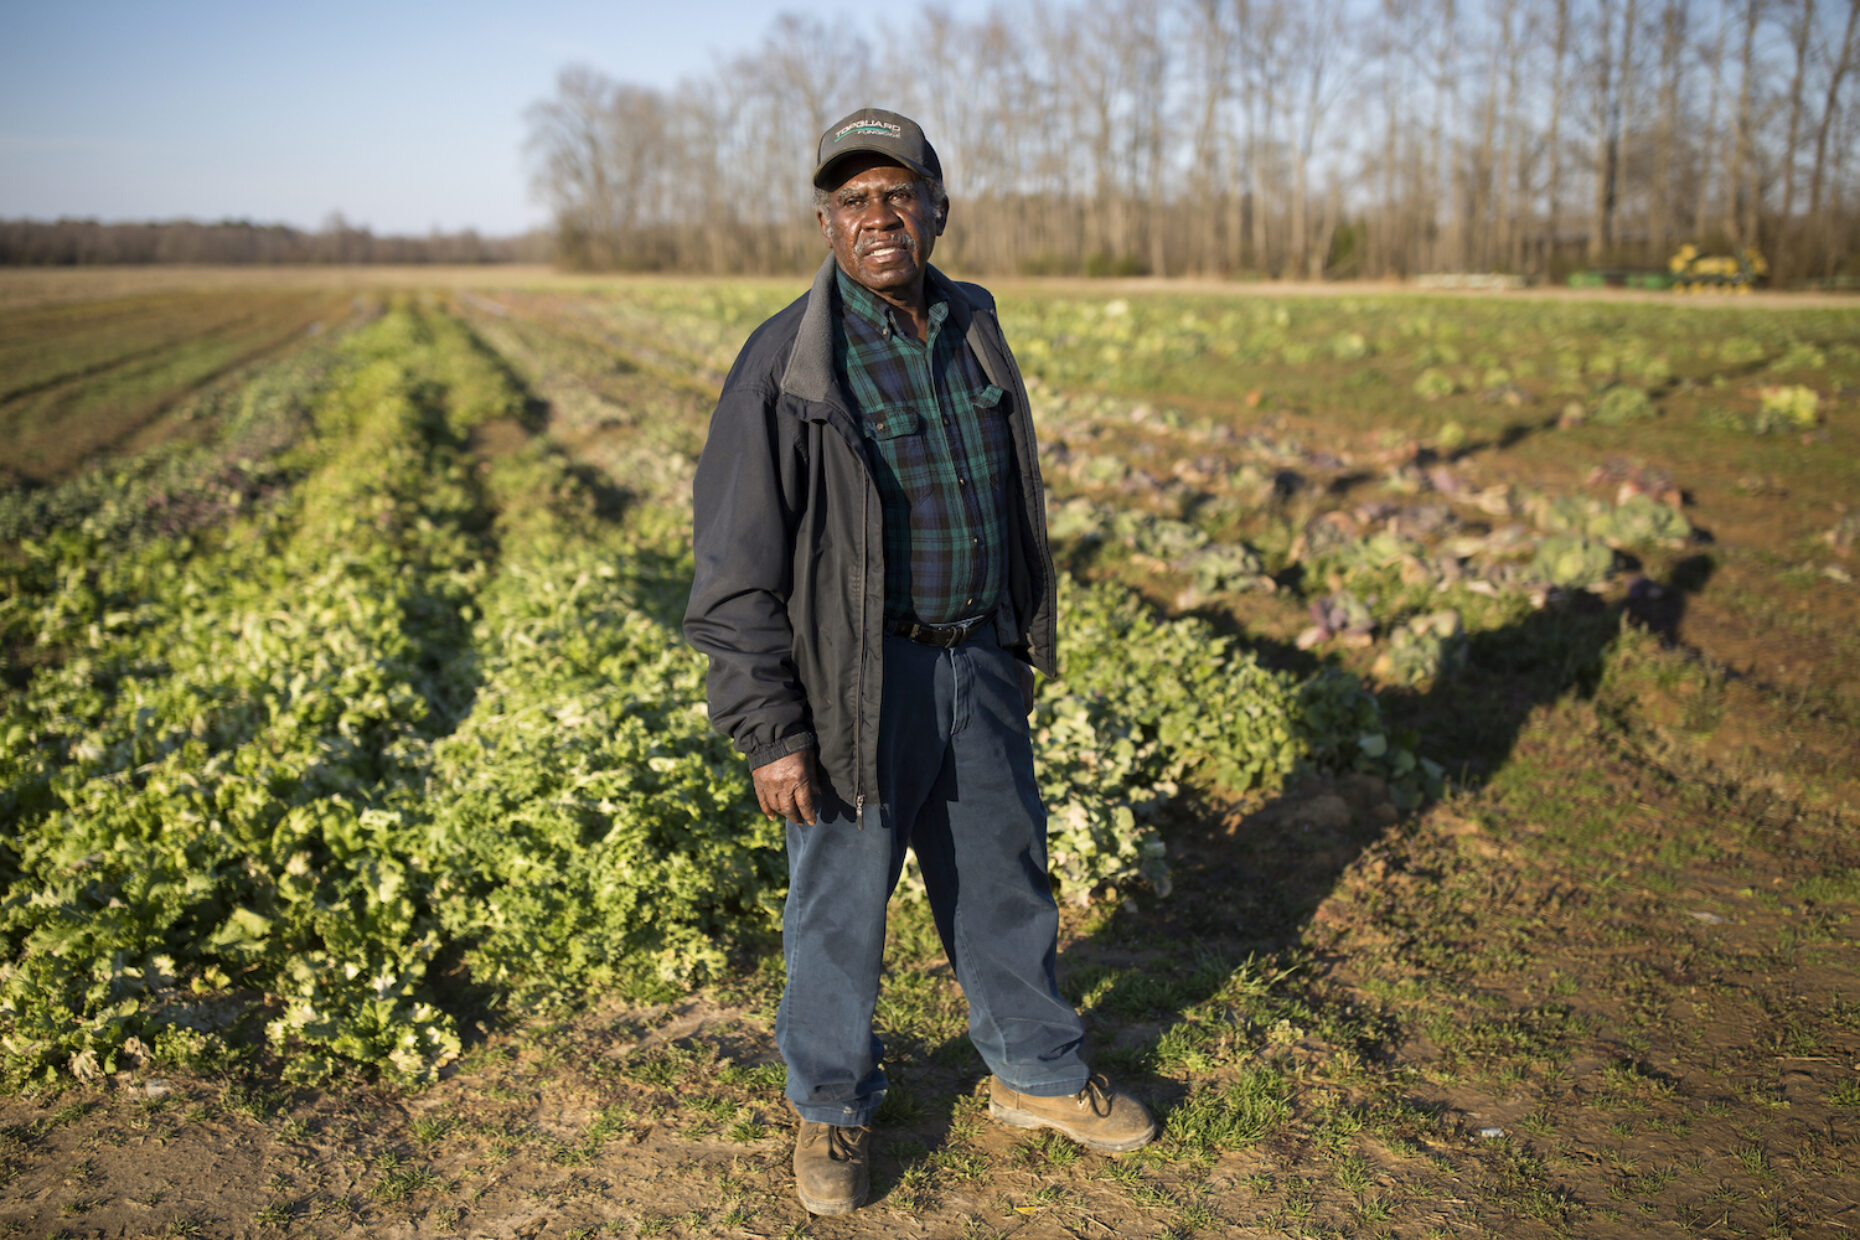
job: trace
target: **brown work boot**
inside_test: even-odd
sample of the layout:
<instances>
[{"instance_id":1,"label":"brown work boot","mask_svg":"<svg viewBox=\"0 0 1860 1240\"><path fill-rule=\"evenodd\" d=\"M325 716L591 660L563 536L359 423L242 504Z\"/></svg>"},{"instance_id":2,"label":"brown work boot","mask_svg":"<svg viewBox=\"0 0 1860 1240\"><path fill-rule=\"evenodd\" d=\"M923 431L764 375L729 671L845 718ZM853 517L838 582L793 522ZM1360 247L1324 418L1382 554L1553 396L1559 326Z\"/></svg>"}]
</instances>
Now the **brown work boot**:
<instances>
[{"instance_id":1,"label":"brown work boot","mask_svg":"<svg viewBox=\"0 0 1860 1240\"><path fill-rule=\"evenodd\" d=\"M993 1119L1015 1126L1029 1128L1051 1128L1092 1149L1112 1153L1133 1151L1149 1143L1156 1134L1156 1125L1147 1107L1129 1095L1115 1091L1104 1076L1094 1074L1078 1094L1055 1097L1037 1097L1015 1092L995 1077L990 1077L990 1112Z\"/></svg>"},{"instance_id":2,"label":"brown work boot","mask_svg":"<svg viewBox=\"0 0 1860 1240\"><path fill-rule=\"evenodd\" d=\"M870 1128L838 1126L801 1120L794 1156L794 1170L798 1197L806 1209L814 1215L837 1215L849 1213L864 1202L869 1188Z\"/></svg>"}]
</instances>

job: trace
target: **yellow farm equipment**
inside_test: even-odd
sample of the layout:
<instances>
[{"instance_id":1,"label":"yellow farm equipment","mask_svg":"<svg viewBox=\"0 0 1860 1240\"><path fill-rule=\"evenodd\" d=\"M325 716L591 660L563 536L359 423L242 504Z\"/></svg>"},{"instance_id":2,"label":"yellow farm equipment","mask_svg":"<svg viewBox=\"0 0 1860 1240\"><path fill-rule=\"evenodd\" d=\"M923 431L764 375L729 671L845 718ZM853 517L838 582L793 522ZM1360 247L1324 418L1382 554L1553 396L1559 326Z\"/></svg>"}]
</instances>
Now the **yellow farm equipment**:
<instances>
[{"instance_id":1,"label":"yellow farm equipment","mask_svg":"<svg viewBox=\"0 0 1860 1240\"><path fill-rule=\"evenodd\" d=\"M1696 245L1688 243L1680 247L1668 263L1675 289L1690 293L1746 293L1768 274L1767 262L1759 251L1748 247L1729 256L1702 254Z\"/></svg>"}]
</instances>

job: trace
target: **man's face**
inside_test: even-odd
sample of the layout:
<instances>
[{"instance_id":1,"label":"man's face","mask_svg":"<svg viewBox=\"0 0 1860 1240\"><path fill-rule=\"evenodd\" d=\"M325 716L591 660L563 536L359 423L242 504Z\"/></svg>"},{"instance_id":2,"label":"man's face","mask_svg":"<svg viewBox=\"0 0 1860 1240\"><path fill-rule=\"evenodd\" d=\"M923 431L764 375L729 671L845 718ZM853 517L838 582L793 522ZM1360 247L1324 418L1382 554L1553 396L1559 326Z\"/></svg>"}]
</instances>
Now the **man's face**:
<instances>
[{"instance_id":1,"label":"man's face","mask_svg":"<svg viewBox=\"0 0 1860 1240\"><path fill-rule=\"evenodd\" d=\"M921 285L940 227L939 210L928 189L910 169L875 159L855 159L842 166L850 173L829 193L827 207L818 220L839 265L854 281L877 293L905 293Z\"/></svg>"}]
</instances>

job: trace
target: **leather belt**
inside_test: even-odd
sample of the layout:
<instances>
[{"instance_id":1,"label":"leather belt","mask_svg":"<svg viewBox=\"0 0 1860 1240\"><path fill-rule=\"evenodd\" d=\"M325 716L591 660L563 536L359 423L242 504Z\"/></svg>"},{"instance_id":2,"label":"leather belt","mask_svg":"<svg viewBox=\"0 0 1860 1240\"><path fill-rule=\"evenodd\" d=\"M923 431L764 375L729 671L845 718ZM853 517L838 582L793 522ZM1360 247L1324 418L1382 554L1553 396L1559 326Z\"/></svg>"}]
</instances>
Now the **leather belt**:
<instances>
[{"instance_id":1,"label":"leather belt","mask_svg":"<svg viewBox=\"0 0 1860 1240\"><path fill-rule=\"evenodd\" d=\"M940 625L891 620L886 621L885 630L888 634L904 637L910 640L947 649L953 649L978 631L985 617L978 617L963 621Z\"/></svg>"}]
</instances>

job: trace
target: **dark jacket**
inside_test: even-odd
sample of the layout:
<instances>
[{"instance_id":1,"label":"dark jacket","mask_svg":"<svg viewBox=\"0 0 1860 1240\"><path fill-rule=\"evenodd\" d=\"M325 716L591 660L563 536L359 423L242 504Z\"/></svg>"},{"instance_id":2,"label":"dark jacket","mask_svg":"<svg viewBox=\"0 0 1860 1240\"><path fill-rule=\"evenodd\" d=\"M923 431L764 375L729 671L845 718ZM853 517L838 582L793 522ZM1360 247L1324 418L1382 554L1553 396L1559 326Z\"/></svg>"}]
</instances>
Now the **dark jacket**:
<instances>
[{"instance_id":1,"label":"dark jacket","mask_svg":"<svg viewBox=\"0 0 1860 1240\"><path fill-rule=\"evenodd\" d=\"M746 342L726 380L695 475L695 578L683 628L689 642L709 658L707 692L711 724L732 739L753 769L804 748L817 747L820 767L832 793L851 806L877 801L877 738L882 674L884 569L881 509L855 407L834 372L833 343L839 302L830 255L806 294L763 324ZM950 300L950 322L965 337L992 383L1008 394L1020 519L1010 522L1008 598L995 622L1003 644L1048 675L1056 675L1055 574L1046 534L1043 491L1026 391L1002 333L992 297L978 286L950 282L932 267L928 277Z\"/></svg>"}]
</instances>

